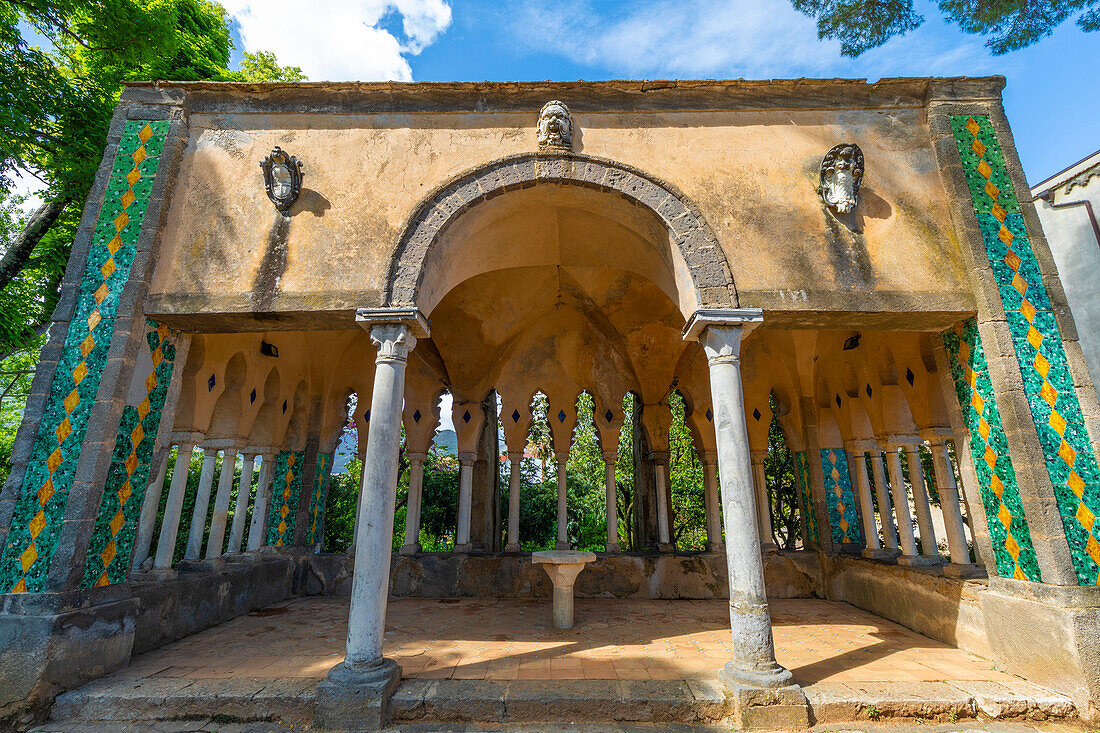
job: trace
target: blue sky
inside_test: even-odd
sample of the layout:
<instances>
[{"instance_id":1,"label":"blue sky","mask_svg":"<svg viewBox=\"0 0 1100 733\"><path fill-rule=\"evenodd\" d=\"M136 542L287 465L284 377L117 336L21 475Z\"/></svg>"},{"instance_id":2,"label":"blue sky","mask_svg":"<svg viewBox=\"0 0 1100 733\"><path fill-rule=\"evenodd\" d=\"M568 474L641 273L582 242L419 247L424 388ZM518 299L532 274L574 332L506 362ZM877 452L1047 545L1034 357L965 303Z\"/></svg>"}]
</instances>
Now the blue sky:
<instances>
[{"instance_id":1,"label":"blue sky","mask_svg":"<svg viewBox=\"0 0 1100 733\"><path fill-rule=\"evenodd\" d=\"M1100 148L1100 95L1095 94L1095 70L1100 64L1100 33L1084 34L1070 20L1033 47L999 57L988 54L982 37L968 35L945 23L933 3L916 2L927 21L919 30L853 60L841 57L838 43L818 41L814 23L792 9L788 0L457 0L311 0L307 14L298 0L221 0L235 20L235 39L238 49L275 51L281 62L301 66L311 80L551 80L635 78L751 78L939 76L1002 74L1008 78L1005 103L1029 183L1036 183Z\"/></svg>"}]
</instances>

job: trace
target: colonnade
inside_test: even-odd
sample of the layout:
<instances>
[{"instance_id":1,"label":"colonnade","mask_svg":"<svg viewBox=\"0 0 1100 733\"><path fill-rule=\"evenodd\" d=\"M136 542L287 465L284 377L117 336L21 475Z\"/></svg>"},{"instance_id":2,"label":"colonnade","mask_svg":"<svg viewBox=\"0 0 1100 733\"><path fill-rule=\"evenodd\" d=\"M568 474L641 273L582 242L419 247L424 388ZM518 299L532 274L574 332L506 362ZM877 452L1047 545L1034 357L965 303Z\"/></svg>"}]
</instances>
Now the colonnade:
<instances>
[{"instance_id":1,"label":"colonnade","mask_svg":"<svg viewBox=\"0 0 1100 733\"><path fill-rule=\"evenodd\" d=\"M275 451L265 448L243 447L232 441L204 441L201 432L180 437L159 448L155 456L136 531L131 572L161 577L170 576L181 523L192 456L197 446L203 449L203 457L184 557L187 561L212 560L225 555L241 553L245 538L245 525L257 460L261 463L245 551L254 551L263 545L274 473ZM162 521L157 535L157 517L166 477L169 455L176 447L176 459L169 485ZM239 485L231 524L229 514L238 454L242 459ZM219 452L222 460L215 493L214 476Z\"/></svg>"}]
</instances>

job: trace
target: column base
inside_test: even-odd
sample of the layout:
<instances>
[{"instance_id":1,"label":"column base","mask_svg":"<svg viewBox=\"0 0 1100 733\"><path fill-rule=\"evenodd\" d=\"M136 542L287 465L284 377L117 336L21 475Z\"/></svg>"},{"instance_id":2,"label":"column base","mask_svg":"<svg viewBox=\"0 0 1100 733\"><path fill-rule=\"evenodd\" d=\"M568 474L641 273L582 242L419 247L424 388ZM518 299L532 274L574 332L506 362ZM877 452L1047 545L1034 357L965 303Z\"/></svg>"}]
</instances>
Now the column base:
<instances>
[{"instance_id":1,"label":"column base","mask_svg":"<svg viewBox=\"0 0 1100 733\"><path fill-rule=\"evenodd\" d=\"M567 541L560 541L560 540L555 543L555 550L570 550L572 545Z\"/></svg>"},{"instance_id":2,"label":"column base","mask_svg":"<svg viewBox=\"0 0 1100 733\"><path fill-rule=\"evenodd\" d=\"M986 577L987 572L984 566L971 563L962 564L950 563L943 566L944 576L957 579L979 578Z\"/></svg>"},{"instance_id":3,"label":"column base","mask_svg":"<svg viewBox=\"0 0 1100 733\"><path fill-rule=\"evenodd\" d=\"M175 579L178 575L175 569L169 568L154 568L144 572L132 573L130 577L131 582L149 583L158 582L162 582Z\"/></svg>"},{"instance_id":4,"label":"column base","mask_svg":"<svg viewBox=\"0 0 1100 733\"><path fill-rule=\"evenodd\" d=\"M518 543L509 543L505 545L504 552L513 553L517 553L520 551L520 547Z\"/></svg>"},{"instance_id":5,"label":"column base","mask_svg":"<svg viewBox=\"0 0 1100 733\"><path fill-rule=\"evenodd\" d=\"M725 547L724 543L714 543L708 542L706 545L706 551L712 553L718 553L725 554Z\"/></svg>"},{"instance_id":6,"label":"column base","mask_svg":"<svg viewBox=\"0 0 1100 733\"><path fill-rule=\"evenodd\" d=\"M897 564L902 566L913 567L921 566L926 567L934 566L940 564L940 560L918 555L906 555L902 554L897 559Z\"/></svg>"},{"instance_id":7,"label":"column base","mask_svg":"<svg viewBox=\"0 0 1100 733\"><path fill-rule=\"evenodd\" d=\"M771 542L762 542L760 546L762 553L771 553L778 552L778 548L777 545Z\"/></svg>"},{"instance_id":8,"label":"column base","mask_svg":"<svg viewBox=\"0 0 1100 733\"><path fill-rule=\"evenodd\" d=\"M729 699L732 704L735 727L743 729L775 729L800 730L810 727L810 710L806 695L798 685L791 682L790 672L776 665L780 673L773 675L756 675L736 668L731 661L721 671L719 677L729 692ZM755 684L744 681L744 677L759 678L765 684Z\"/></svg>"},{"instance_id":9,"label":"column base","mask_svg":"<svg viewBox=\"0 0 1100 733\"><path fill-rule=\"evenodd\" d=\"M657 548L658 552L663 553L671 553L675 552L675 545L671 543L658 543Z\"/></svg>"},{"instance_id":10,"label":"column base","mask_svg":"<svg viewBox=\"0 0 1100 733\"><path fill-rule=\"evenodd\" d=\"M460 544L456 544L451 552L455 553L468 553L472 552L473 548L472 543L464 543Z\"/></svg>"},{"instance_id":11,"label":"column base","mask_svg":"<svg viewBox=\"0 0 1100 733\"><path fill-rule=\"evenodd\" d=\"M610 543L605 545L605 553L620 553L621 551L620 547L618 543Z\"/></svg>"},{"instance_id":12,"label":"column base","mask_svg":"<svg viewBox=\"0 0 1100 733\"><path fill-rule=\"evenodd\" d=\"M861 553L863 558L875 560L889 560L895 558L897 554L887 549L881 548L864 548Z\"/></svg>"},{"instance_id":13,"label":"column base","mask_svg":"<svg viewBox=\"0 0 1100 733\"><path fill-rule=\"evenodd\" d=\"M402 546L399 550L399 554L404 555L415 555L421 552L421 547L419 543L412 544L407 544Z\"/></svg>"},{"instance_id":14,"label":"column base","mask_svg":"<svg viewBox=\"0 0 1100 733\"><path fill-rule=\"evenodd\" d=\"M389 723L389 701L400 681L400 668L392 659L381 658L360 668L341 663L332 669L316 690L314 723L317 728L336 731L359 731L380 729Z\"/></svg>"}]
</instances>

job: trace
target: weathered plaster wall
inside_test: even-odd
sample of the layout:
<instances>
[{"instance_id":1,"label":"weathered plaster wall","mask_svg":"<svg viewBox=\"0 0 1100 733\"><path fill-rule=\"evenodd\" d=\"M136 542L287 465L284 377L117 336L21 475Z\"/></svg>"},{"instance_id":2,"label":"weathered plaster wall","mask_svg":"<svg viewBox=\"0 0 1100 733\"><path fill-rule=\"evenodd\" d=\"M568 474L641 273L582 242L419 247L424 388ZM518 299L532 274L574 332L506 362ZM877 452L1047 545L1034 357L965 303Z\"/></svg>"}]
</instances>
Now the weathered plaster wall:
<instances>
[{"instance_id":1,"label":"weathered plaster wall","mask_svg":"<svg viewBox=\"0 0 1100 733\"><path fill-rule=\"evenodd\" d=\"M577 152L617 160L673 184L695 203L715 231L734 273L742 305L797 311L965 311L972 307L920 99L900 97L878 109L839 109L849 103L838 93L832 109L796 109L781 100L764 109L668 109L675 101L662 100L663 108L606 111L599 99L574 100L563 90L545 90L574 105ZM222 115L213 103L191 116L191 140L177 180L178 188L150 298L151 314L284 312L285 319L379 303L394 248L411 213L431 192L453 177L504 156L534 151L537 110L476 112L468 102L447 110L416 112L415 90L403 113L342 112L335 101L322 112L296 113L239 95ZM854 232L826 214L816 190L821 157L840 141L857 142L865 152L867 168ZM304 190L287 224L265 197L258 162L277 144L304 160Z\"/></svg>"}]
</instances>

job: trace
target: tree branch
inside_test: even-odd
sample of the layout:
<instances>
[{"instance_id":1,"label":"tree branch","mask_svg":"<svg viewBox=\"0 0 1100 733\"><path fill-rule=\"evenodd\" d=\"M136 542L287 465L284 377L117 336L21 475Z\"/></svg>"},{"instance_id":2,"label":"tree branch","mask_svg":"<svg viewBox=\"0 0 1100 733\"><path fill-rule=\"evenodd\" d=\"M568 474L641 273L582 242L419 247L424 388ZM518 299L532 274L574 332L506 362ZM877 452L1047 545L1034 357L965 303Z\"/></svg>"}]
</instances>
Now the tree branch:
<instances>
[{"instance_id":1,"label":"tree branch","mask_svg":"<svg viewBox=\"0 0 1100 733\"><path fill-rule=\"evenodd\" d=\"M19 236L15 239L0 259L0 289L4 288L26 268L34 248L58 219L70 200L64 197L45 201L34 213Z\"/></svg>"}]
</instances>

